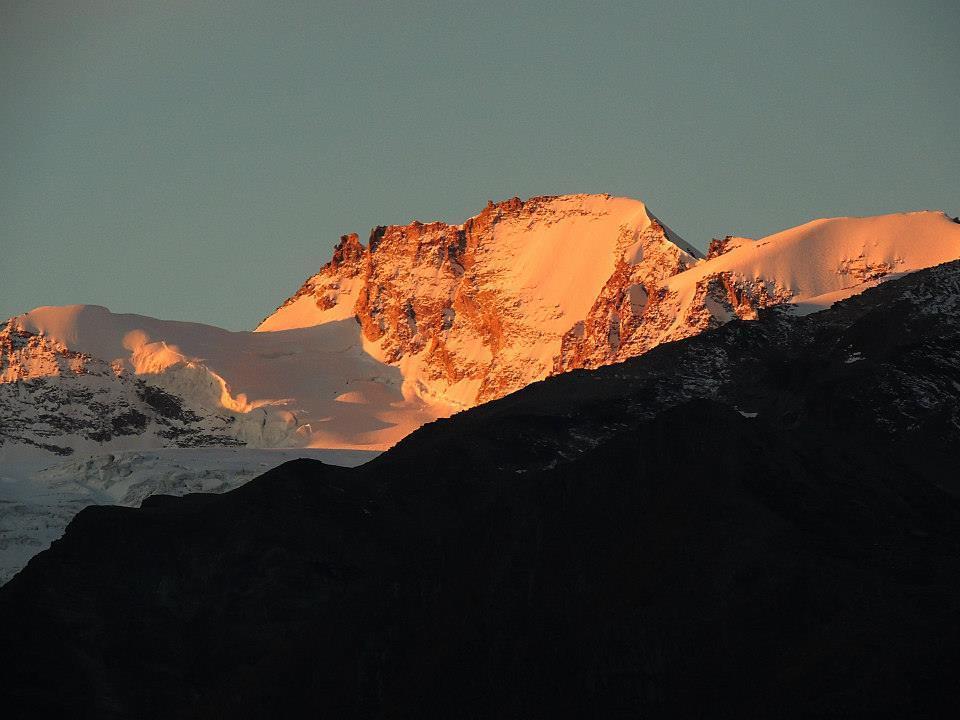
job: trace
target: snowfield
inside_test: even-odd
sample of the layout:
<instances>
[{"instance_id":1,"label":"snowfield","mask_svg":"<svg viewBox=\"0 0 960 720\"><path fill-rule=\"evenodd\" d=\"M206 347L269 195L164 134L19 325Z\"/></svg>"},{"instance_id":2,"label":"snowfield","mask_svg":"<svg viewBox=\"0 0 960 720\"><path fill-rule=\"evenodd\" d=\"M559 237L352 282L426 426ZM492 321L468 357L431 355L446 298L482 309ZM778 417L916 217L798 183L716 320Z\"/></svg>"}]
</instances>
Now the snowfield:
<instances>
[{"instance_id":1,"label":"snowfield","mask_svg":"<svg viewBox=\"0 0 960 720\"><path fill-rule=\"evenodd\" d=\"M763 283L781 294L803 314L825 309L836 302L894 277L955 259L960 255L960 226L941 212L924 211L868 217L851 217L817 220L750 242L742 239L729 251L671 279L666 288L679 296L681 305L690 304L697 282L713 274L728 273L743 284Z\"/></svg>"},{"instance_id":2,"label":"snowfield","mask_svg":"<svg viewBox=\"0 0 960 720\"><path fill-rule=\"evenodd\" d=\"M188 407L209 412L229 412L236 420L232 434L252 447L316 446L320 447L385 449L423 423L450 411L432 409L416 397L405 398L401 390L402 378L397 368L381 363L364 350L353 319L325 323L317 326L276 333L233 332L202 324L159 320L145 316L113 313L100 306L41 307L14 319L25 330L59 340L74 350L107 360L185 400ZM340 397L353 392L353 399L343 402Z\"/></svg>"}]
</instances>

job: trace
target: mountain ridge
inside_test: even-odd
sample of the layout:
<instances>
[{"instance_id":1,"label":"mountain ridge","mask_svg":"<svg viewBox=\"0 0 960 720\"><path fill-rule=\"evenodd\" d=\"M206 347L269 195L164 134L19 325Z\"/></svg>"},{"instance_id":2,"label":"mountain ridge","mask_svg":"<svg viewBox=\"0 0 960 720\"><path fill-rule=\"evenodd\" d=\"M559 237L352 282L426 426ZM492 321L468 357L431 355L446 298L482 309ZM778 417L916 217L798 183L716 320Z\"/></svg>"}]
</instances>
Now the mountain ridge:
<instances>
[{"instance_id":1,"label":"mountain ridge","mask_svg":"<svg viewBox=\"0 0 960 720\"><path fill-rule=\"evenodd\" d=\"M955 261L892 280L810 315L761 308L755 321L734 321L618 364L564 373L418 430L376 459L350 471L304 460L282 465L228 495L148 499L140 510L89 507L78 515L65 536L0 591L1 615L18 619L1 651L11 674L10 707L103 716L261 716L308 711L348 717L402 717L423 714L544 717L691 716L709 706L731 716L945 718L958 700L956 684L960 489L950 471L960 459L960 262Z\"/></svg>"}]
</instances>

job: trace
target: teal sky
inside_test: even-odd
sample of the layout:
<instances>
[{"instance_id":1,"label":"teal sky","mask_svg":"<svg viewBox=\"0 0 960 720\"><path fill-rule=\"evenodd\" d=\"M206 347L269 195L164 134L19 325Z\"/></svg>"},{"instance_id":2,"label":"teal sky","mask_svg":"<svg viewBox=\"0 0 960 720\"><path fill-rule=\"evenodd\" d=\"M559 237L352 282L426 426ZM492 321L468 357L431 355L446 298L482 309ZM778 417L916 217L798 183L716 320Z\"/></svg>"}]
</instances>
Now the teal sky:
<instances>
[{"instance_id":1,"label":"teal sky","mask_svg":"<svg viewBox=\"0 0 960 720\"><path fill-rule=\"evenodd\" d=\"M925 209L960 213L960 34L956 1L653 2L313 3L252 2L0 2L0 317L45 304L96 303L121 311L201 321L233 329L252 328L326 260L339 234L383 224L436 219L458 222L480 210L488 199L579 192L608 192L642 198L674 230L700 248L720 234L762 235L818 217Z\"/></svg>"}]
</instances>

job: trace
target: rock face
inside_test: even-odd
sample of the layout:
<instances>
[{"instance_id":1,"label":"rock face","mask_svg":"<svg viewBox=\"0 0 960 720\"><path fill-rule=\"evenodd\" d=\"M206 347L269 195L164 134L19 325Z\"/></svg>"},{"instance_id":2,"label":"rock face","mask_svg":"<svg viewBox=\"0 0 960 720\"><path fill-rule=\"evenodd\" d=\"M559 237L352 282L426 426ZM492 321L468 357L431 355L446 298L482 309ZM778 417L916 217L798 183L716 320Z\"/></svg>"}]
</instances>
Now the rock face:
<instances>
[{"instance_id":1,"label":"rock face","mask_svg":"<svg viewBox=\"0 0 960 720\"><path fill-rule=\"evenodd\" d=\"M108 370L103 364L82 353L70 351L62 342L29 332L18 326L15 321L10 320L0 330L0 383L10 383L43 376L50 377L89 374L106 374ZM98 363L100 367L90 367Z\"/></svg>"},{"instance_id":2,"label":"rock face","mask_svg":"<svg viewBox=\"0 0 960 720\"><path fill-rule=\"evenodd\" d=\"M692 267L695 262L690 255L668 241L663 227L655 219L644 231L638 234L637 241L618 257L615 268L584 321L579 322L564 335L560 353L554 363L553 374L580 368L594 368L640 354L658 343L657 333L650 331L661 289L665 280Z\"/></svg>"},{"instance_id":3,"label":"rock face","mask_svg":"<svg viewBox=\"0 0 960 720\"><path fill-rule=\"evenodd\" d=\"M717 713L729 717L952 718L960 697L955 675L960 658L960 483L960 263L954 262L888 282L812 315L761 309L755 322L734 322L619 364L555 376L512 395L425 426L379 457L351 470L303 460L288 463L227 494L151 498L140 509L91 507L78 514L64 537L0 590L0 617L10 619L0 649L6 714L17 716L148 717L698 717Z\"/></svg>"},{"instance_id":4,"label":"rock face","mask_svg":"<svg viewBox=\"0 0 960 720\"><path fill-rule=\"evenodd\" d=\"M332 258L320 271L305 282L303 286L280 307L278 312L298 303L303 298L305 303L313 303L319 311L331 310L339 305L342 295L350 295L356 278L364 269L364 246L360 243L357 233L341 236L339 243L335 246ZM261 327L268 322L268 317L261 323ZM328 316L327 320L335 319Z\"/></svg>"},{"instance_id":5,"label":"rock face","mask_svg":"<svg viewBox=\"0 0 960 720\"><path fill-rule=\"evenodd\" d=\"M552 373L614 360L622 343L639 326L647 296L654 295L664 279L694 266L700 254L663 226L639 201L607 196L563 196L489 203L478 215L457 226L436 222L374 228L364 249L353 234L342 239L331 261L257 329L267 331L320 323L354 313L366 343L381 361L402 366L410 389L425 398L467 407L504 395Z\"/></svg>"},{"instance_id":6,"label":"rock face","mask_svg":"<svg viewBox=\"0 0 960 720\"><path fill-rule=\"evenodd\" d=\"M198 415L177 395L135 376L116 363L109 363L84 353L70 350L60 341L28 331L11 319L0 330L0 449L20 445L63 456L72 454L77 446L92 450L100 446L122 444L125 438L151 436L157 444L179 447L243 445L230 430L234 419L230 413Z\"/></svg>"}]
</instances>

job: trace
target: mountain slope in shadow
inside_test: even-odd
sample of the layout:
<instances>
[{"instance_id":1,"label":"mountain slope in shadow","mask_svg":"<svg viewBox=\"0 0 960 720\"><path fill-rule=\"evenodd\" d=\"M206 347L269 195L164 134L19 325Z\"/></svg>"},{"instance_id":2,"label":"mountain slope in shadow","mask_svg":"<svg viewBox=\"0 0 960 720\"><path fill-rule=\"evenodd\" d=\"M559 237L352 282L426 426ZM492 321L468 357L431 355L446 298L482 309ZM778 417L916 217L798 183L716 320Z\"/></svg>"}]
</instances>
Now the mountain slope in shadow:
<instances>
[{"instance_id":1,"label":"mountain slope in shadow","mask_svg":"<svg viewBox=\"0 0 960 720\"><path fill-rule=\"evenodd\" d=\"M223 496L150 497L141 509L92 507L82 511L59 540L0 591L6 705L18 715L70 714L75 717L261 717L312 713L343 717L679 717L702 716L861 717L946 717L960 699L960 486L954 474L960 458L960 263L951 263L884 284L814 315L799 318L775 309L611 367L565 374L421 429L369 464L349 470L302 459L286 464Z\"/></svg>"}]
</instances>

